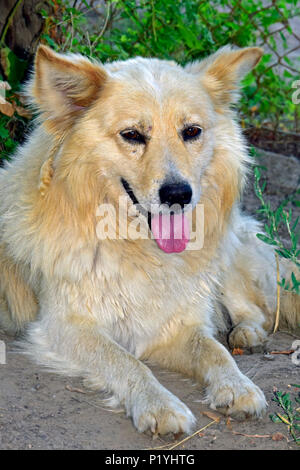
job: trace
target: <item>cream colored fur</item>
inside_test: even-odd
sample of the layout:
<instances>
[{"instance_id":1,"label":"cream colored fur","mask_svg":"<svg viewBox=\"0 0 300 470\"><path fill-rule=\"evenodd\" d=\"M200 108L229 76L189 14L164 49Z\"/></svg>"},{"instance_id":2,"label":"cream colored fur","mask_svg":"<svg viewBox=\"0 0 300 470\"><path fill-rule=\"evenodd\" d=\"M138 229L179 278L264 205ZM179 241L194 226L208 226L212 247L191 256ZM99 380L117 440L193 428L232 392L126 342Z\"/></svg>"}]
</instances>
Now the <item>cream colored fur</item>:
<instances>
[{"instance_id":1,"label":"cream colored fur","mask_svg":"<svg viewBox=\"0 0 300 470\"><path fill-rule=\"evenodd\" d=\"M227 47L203 62L191 64L184 68L172 62L138 58L103 66L78 56L57 54L43 46L38 50L33 77L28 87L28 95L41 114L36 128L13 158L0 173L0 325L10 333L26 329L25 349L35 361L60 373L84 377L92 387L109 392L115 405L122 405L138 430L165 433L191 430L195 420L189 409L159 383L142 360L148 360L191 377L206 386L206 399L210 406L239 417L262 415L267 405L262 391L240 372L230 352L216 340L217 333L225 329L220 303L227 308L234 327L228 340L232 347L252 347L262 343L273 326L276 307L276 271L274 253L257 239L258 224L255 220L242 214L238 202L247 174L247 149L229 104L236 99L239 79L259 61L261 50L256 48L233 50ZM160 250L154 240L99 240L96 235L97 207L105 201L118 208L118 197L127 195L120 181L121 176L129 181L139 202L147 208L158 200L158 190L165 177L178 175L188 180L193 190L192 205L205 204L204 245L201 250L167 254ZM189 143L181 141L180 131L186 123L198 123L203 129L200 139ZM132 145L121 138L120 130L134 128L148 136L146 145ZM299 305L294 301L294 311L283 318L295 324L299 321Z\"/></svg>"}]
</instances>

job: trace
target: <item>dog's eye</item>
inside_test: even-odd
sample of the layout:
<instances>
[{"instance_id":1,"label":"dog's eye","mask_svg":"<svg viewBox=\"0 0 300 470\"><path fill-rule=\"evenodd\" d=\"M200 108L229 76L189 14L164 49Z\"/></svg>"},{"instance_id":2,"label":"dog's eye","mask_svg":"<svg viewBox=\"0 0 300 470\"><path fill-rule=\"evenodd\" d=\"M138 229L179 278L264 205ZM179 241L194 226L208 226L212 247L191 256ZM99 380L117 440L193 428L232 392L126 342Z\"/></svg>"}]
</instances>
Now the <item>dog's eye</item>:
<instances>
[{"instance_id":1,"label":"dog's eye","mask_svg":"<svg viewBox=\"0 0 300 470\"><path fill-rule=\"evenodd\" d=\"M184 141L191 140L195 139L201 135L202 129L198 126L187 126L182 132L182 136Z\"/></svg>"},{"instance_id":2,"label":"dog's eye","mask_svg":"<svg viewBox=\"0 0 300 470\"><path fill-rule=\"evenodd\" d=\"M134 129L131 129L123 131L119 134L123 137L122 138L130 142L135 143L140 143L145 144L145 137L136 130Z\"/></svg>"}]
</instances>

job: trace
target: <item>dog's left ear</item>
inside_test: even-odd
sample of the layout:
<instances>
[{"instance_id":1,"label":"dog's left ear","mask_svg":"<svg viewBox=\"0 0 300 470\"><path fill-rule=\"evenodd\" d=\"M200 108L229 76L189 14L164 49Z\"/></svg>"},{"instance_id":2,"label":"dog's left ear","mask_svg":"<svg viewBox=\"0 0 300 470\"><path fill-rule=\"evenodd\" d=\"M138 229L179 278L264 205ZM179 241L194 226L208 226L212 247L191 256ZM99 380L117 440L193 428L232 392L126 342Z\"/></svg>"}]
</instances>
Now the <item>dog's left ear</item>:
<instances>
[{"instance_id":1,"label":"dog's left ear","mask_svg":"<svg viewBox=\"0 0 300 470\"><path fill-rule=\"evenodd\" d=\"M186 70L194 74L198 74L201 82L213 99L217 106L225 106L236 101L239 95L239 84L242 79L251 69L255 67L263 54L263 50L258 47L252 47L234 50L230 46L226 46L202 61L186 65Z\"/></svg>"},{"instance_id":2,"label":"dog's left ear","mask_svg":"<svg viewBox=\"0 0 300 470\"><path fill-rule=\"evenodd\" d=\"M107 74L102 66L91 62L82 56L78 55L59 54L47 47L42 45L38 48L35 60L33 77L27 88L27 94L29 99L42 115L42 120L49 131L56 132L62 132L72 125L81 112L93 103L97 98L107 78Z\"/></svg>"}]
</instances>

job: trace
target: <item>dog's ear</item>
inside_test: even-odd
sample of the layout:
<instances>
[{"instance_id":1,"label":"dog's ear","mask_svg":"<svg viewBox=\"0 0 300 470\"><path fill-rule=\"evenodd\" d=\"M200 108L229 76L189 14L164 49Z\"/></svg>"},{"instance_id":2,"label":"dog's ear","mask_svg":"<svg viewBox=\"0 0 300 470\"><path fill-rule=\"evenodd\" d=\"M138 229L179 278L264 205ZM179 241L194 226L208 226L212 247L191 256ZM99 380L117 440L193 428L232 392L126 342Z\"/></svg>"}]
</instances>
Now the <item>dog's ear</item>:
<instances>
[{"instance_id":1,"label":"dog's ear","mask_svg":"<svg viewBox=\"0 0 300 470\"><path fill-rule=\"evenodd\" d=\"M38 48L36 55L33 76L27 88L27 94L32 102L42 114L42 119L45 123L48 129L53 132L66 130L74 121L79 114L89 106L90 106L97 97L107 78L105 70L99 65L91 62L82 56L78 55L67 55L57 54L49 48L43 45Z\"/></svg>"},{"instance_id":2,"label":"dog's ear","mask_svg":"<svg viewBox=\"0 0 300 470\"><path fill-rule=\"evenodd\" d=\"M263 53L262 49L258 47L251 47L233 50L230 46L226 46L202 61L186 65L186 70L194 74L199 74L202 83L209 93L217 106L225 106L236 101L239 96L239 84L242 79L259 61Z\"/></svg>"}]
</instances>

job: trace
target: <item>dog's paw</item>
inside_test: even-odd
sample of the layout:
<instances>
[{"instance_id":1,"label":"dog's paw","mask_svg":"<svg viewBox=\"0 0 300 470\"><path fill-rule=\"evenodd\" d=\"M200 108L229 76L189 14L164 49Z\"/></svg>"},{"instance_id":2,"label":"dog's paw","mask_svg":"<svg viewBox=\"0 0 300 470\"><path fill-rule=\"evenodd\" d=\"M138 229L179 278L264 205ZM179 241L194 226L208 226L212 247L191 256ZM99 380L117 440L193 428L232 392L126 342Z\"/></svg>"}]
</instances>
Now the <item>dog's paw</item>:
<instances>
[{"instance_id":1,"label":"dog's paw","mask_svg":"<svg viewBox=\"0 0 300 470\"><path fill-rule=\"evenodd\" d=\"M147 394L148 396L146 400L134 409L132 414L134 425L140 433L149 430L154 434L158 434L163 435L169 433L177 434L178 433L187 433L191 432L196 420L189 408L176 397L166 390L162 389L163 391L158 394L156 390L152 396Z\"/></svg>"},{"instance_id":2,"label":"dog's paw","mask_svg":"<svg viewBox=\"0 0 300 470\"><path fill-rule=\"evenodd\" d=\"M235 327L230 334L228 340L230 348L241 348L247 350L251 352L260 352L264 351L267 338L267 332L262 328L260 326L253 323L242 322Z\"/></svg>"},{"instance_id":3,"label":"dog's paw","mask_svg":"<svg viewBox=\"0 0 300 470\"><path fill-rule=\"evenodd\" d=\"M252 381L245 376L241 375L241 376L227 381L220 385L216 384L207 391L207 397L205 402L209 404L211 408L219 411L227 416L231 416L239 420L243 420L249 418L257 418L264 414L267 406L267 403L263 393Z\"/></svg>"}]
</instances>

